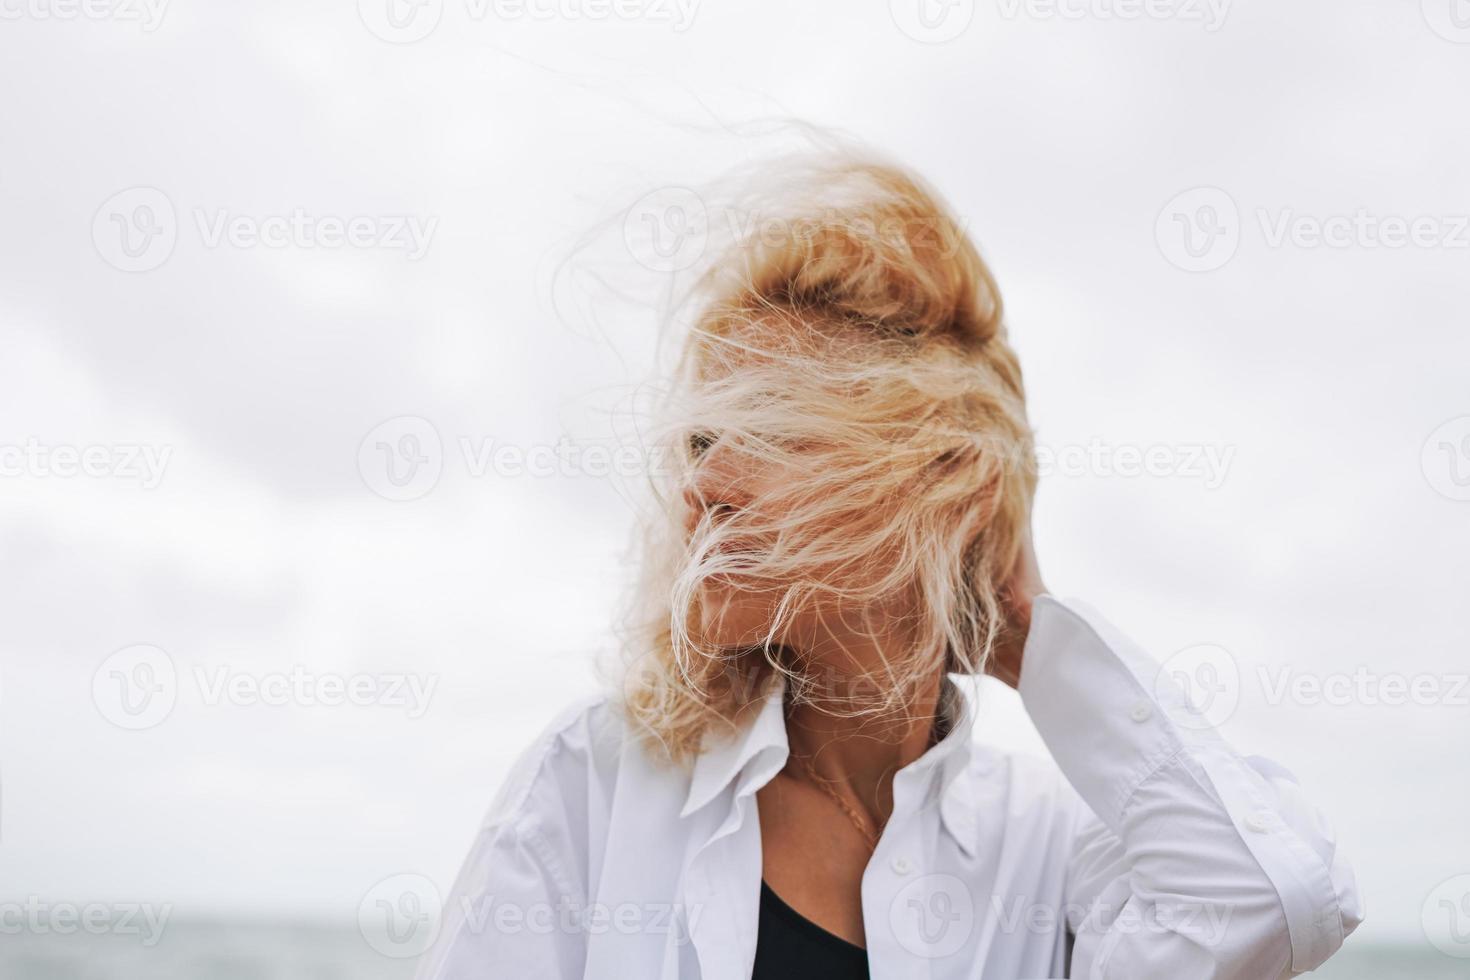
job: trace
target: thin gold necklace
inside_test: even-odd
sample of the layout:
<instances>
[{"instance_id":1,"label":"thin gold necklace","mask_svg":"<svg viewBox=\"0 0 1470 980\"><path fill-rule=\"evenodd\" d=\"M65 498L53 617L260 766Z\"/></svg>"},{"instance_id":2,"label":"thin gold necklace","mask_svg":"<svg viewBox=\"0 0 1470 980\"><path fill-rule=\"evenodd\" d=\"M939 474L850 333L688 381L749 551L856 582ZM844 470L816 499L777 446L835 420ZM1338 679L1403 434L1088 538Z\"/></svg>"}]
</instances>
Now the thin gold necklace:
<instances>
[{"instance_id":1,"label":"thin gold necklace","mask_svg":"<svg viewBox=\"0 0 1470 980\"><path fill-rule=\"evenodd\" d=\"M872 827L864 815L849 804L832 787L832 781L820 776L807 755L790 752L801 764L813 783L839 807L863 837L872 851L876 849L882 829ZM931 729L927 747L931 747L940 740L939 725L934 725Z\"/></svg>"},{"instance_id":2,"label":"thin gold necklace","mask_svg":"<svg viewBox=\"0 0 1470 980\"><path fill-rule=\"evenodd\" d=\"M831 786L831 782L818 774L808 757L792 753L803 766L813 782L840 808L858 830L872 851L876 849L879 837L879 830L870 826L868 820L859 812L847 803Z\"/></svg>"}]
</instances>

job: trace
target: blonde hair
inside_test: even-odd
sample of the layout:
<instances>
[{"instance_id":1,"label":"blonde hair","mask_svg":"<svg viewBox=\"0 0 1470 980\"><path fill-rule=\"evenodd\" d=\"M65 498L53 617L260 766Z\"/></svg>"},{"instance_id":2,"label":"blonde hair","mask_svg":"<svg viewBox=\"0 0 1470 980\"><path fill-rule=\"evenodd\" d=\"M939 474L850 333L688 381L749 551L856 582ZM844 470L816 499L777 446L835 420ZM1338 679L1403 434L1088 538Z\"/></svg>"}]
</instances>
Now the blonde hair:
<instances>
[{"instance_id":1,"label":"blonde hair","mask_svg":"<svg viewBox=\"0 0 1470 980\"><path fill-rule=\"evenodd\" d=\"M847 149L830 149L768 162L757 175L727 181L729 234L697 277L686 301L688 326L652 438L671 467L653 482L655 508L640 530L637 574L621 632L625 663L620 702L641 737L677 762L699 753L706 731L729 723L783 674L797 699L811 692L802 669L775 641L783 621L810 602L837 601L857 607L909 591L917 601L917 620L908 624L919 641L892 657L870 681L873 696L847 695L851 713L898 712L916 683L938 671L980 673L1004 624L1001 589L1018 558L1036 482L1033 437L1026 418L1020 365L1007 340L998 290L986 265L954 215L919 178L897 165ZM685 499L701 450L714 438L729 440L752 465L797 466L805 474L774 515L755 507L717 516ZM696 630L701 582L734 575L745 589L770 591L776 612L764 642L735 650L708 646ZM735 540L764 542L760 548L720 548Z\"/></svg>"}]
</instances>

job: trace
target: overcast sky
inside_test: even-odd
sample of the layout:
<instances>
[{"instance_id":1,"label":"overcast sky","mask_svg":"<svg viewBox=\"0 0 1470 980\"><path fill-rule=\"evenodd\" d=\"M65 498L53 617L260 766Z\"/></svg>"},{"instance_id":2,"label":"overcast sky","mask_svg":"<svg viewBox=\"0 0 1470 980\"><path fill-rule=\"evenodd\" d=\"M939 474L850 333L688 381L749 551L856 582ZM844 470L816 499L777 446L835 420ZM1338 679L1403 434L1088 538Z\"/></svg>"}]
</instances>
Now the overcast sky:
<instances>
[{"instance_id":1,"label":"overcast sky","mask_svg":"<svg viewBox=\"0 0 1470 980\"><path fill-rule=\"evenodd\" d=\"M173 902L176 913L352 917L375 881L408 872L448 885L510 760L564 703L590 690L626 565L627 481L601 476L594 456L550 476L516 475L516 456L566 439L607 448L651 363L657 283L638 229L683 217L681 191L769 148L745 124L784 115L843 128L918 168L951 200L997 273L1041 444L1055 459L1038 495L1037 547L1051 589L1086 599L1152 651L1213 688L1227 738L1290 766L1334 823L1369 903L1363 936L1421 941L1421 914L1447 880L1469 873L1470 744L1470 370L1470 130L1463 124L1470 44L1449 0L1158 1L1140 18L1104 0L962 0L919 13L904 0L783 3L630 2L622 16L594 17L595 8L446 1L391 11L378 1L216 3L105 0L72 18L59 0L0 0L0 466L0 774L4 778L0 900ZM1012 692L986 686L984 737L1040 751ZM165 693L144 707L123 681Z\"/></svg>"}]
</instances>

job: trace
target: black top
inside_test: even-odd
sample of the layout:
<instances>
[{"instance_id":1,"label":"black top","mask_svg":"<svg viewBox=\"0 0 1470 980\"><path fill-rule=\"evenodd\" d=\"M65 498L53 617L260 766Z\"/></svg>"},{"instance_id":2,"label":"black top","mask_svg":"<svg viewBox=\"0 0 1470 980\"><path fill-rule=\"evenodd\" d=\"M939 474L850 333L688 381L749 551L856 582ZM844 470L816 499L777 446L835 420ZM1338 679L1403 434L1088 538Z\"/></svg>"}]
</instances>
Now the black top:
<instances>
[{"instance_id":1,"label":"black top","mask_svg":"<svg viewBox=\"0 0 1470 980\"><path fill-rule=\"evenodd\" d=\"M759 921L753 980L869 980L866 950L830 932L807 919L787 904L762 880L759 910Z\"/></svg>"}]
</instances>

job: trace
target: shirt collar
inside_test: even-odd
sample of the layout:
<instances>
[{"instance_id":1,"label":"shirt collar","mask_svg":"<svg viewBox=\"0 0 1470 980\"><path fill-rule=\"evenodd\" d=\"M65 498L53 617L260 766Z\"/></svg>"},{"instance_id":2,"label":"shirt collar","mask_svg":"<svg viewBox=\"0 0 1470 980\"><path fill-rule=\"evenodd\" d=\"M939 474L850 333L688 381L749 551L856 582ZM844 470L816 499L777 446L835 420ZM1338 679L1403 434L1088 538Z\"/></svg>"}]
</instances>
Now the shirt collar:
<instances>
[{"instance_id":1,"label":"shirt collar","mask_svg":"<svg viewBox=\"0 0 1470 980\"><path fill-rule=\"evenodd\" d=\"M690 785L680 816L686 817L708 804L730 785L735 787L734 799L754 792L771 779L786 763L789 752L783 709L786 686L784 676L778 676L763 699L752 706L733 731L711 729L705 734L700 753L694 760ZM964 777L972 755L975 712L971 699L950 674L945 676L940 711L950 722L945 737L896 774L895 782L924 782L915 791L925 794L934 793L944 825L967 854L975 853L977 817Z\"/></svg>"}]
</instances>

